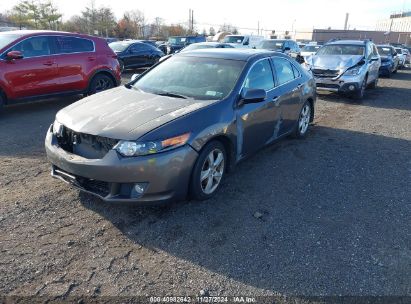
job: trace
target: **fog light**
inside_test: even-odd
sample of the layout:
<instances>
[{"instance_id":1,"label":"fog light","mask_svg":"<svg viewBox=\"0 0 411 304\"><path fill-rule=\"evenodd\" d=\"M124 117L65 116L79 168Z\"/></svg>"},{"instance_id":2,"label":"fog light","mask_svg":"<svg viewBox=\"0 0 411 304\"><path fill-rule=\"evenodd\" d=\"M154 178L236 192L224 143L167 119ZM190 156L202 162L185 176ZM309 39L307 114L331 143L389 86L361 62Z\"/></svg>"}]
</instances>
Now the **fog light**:
<instances>
[{"instance_id":1,"label":"fog light","mask_svg":"<svg viewBox=\"0 0 411 304\"><path fill-rule=\"evenodd\" d=\"M135 184L134 188L135 192L139 194L143 194L145 189L145 185L143 184Z\"/></svg>"},{"instance_id":2,"label":"fog light","mask_svg":"<svg viewBox=\"0 0 411 304\"><path fill-rule=\"evenodd\" d=\"M350 91L352 91L356 88L355 87L354 85L350 85L349 88Z\"/></svg>"}]
</instances>

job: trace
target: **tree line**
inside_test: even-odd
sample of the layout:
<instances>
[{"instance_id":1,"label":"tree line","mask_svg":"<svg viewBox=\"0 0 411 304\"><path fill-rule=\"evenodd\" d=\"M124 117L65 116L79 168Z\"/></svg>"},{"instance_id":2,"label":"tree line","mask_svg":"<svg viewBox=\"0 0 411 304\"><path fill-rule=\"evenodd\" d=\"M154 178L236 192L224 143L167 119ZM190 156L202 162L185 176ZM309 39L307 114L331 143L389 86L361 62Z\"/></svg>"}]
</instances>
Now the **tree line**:
<instances>
[{"instance_id":1,"label":"tree line","mask_svg":"<svg viewBox=\"0 0 411 304\"><path fill-rule=\"evenodd\" d=\"M167 25L162 18L156 17L153 21L149 22L142 11L136 9L125 12L121 18L117 20L111 8L102 6L96 7L93 1L81 11L80 15L74 15L70 19L63 21L63 15L51 0L20 0L11 10L0 13L0 21L9 25L11 24L21 29L31 29L58 30L81 33L106 37L116 37L122 39L146 39L151 38L164 39L170 36L194 34L215 35L216 31L212 26L208 31L204 29L200 33L195 26L192 32L185 24L175 24ZM238 33L238 29L230 24L225 24L219 27L218 31L229 31L234 33Z\"/></svg>"}]
</instances>

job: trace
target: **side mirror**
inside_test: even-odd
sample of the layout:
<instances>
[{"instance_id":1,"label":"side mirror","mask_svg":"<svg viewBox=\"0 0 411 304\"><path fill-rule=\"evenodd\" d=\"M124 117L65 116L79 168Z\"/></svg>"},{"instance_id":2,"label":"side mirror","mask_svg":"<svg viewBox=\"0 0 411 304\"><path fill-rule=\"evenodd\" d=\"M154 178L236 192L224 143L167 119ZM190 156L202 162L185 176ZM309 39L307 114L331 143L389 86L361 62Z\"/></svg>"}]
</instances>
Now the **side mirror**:
<instances>
[{"instance_id":1,"label":"side mirror","mask_svg":"<svg viewBox=\"0 0 411 304\"><path fill-rule=\"evenodd\" d=\"M7 53L6 57L10 60L21 59L23 58L23 54L19 51L11 51Z\"/></svg>"},{"instance_id":2,"label":"side mirror","mask_svg":"<svg viewBox=\"0 0 411 304\"><path fill-rule=\"evenodd\" d=\"M133 74L131 77L131 81L133 81L139 77L141 75L139 74L135 73L137 74Z\"/></svg>"},{"instance_id":3,"label":"side mirror","mask_svg":"<svg viewBox=\"0 0 411 304\"><path fill-rule=\"evenodd\" d=\"M370 62L378 61L379 59L379 58L375 56L376 57L372 57L370 60Z\"/></svg>"},{"instance_id":4,"label":"side mirror","mask_svg":"<svg viewBox=\"0 0 411 304\"><path fill-rule=\"evenodd\" d=\"M394 51L393 56L397 56L398 54L399 53L395 52Z\"/></svg>"},{"instance_id":5,"label":"side mirror","mask_svg":"<svg viewBox=\"0 0 411 304\"><path fill-rule=\"evenodd\" d=\"M245 104L253 103L257 103L261 102L265 100L267 96L266 91L263 89L243 89L238 105L241 106Z\"/></svg>"},{"instance_id":6,"label":"side mirror","mask_svg":"<svg viewBox=\"0 0 411 304\"><path fill-rule=\"evenodd\" d=\"M290 47L286 47L285 46L284 51L290 51L291 50Z\"/></svg>"}]
</instances>

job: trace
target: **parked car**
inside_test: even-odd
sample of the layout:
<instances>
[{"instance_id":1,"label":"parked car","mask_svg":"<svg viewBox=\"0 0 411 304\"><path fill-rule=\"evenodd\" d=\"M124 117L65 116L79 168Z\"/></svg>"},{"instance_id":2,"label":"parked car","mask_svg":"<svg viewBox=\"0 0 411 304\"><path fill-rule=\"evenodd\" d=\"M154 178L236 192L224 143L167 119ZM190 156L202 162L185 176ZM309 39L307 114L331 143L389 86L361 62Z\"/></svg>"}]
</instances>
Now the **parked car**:
<instances>
[{"instance_id":1,"label":"parked car","mask_svg":"<svg viewBox=\"0 0 411 304\"><path fill-rule=\"evenodd\" d=\"M402 53L402 48L398 47L399 48L394 48L396 52L399 59L398 68L401 69L405 67L405 65L406 55Z\"/></svg>"},{"instance_id":2,"label":"parked car","mask_svg":"<svg viewBox=\"0 0 411 304\"><path fill-rule=\"evenodd\" d=\"M86 35L52 31L21 31L0 32L0 107L14 102L52 97L71 94L91 94L115 87L120 84L120 69L115 54L107 45L104 39Z\"/></svg>"},{"instance_id":3,"label":"parked car","mask_svg":"<svg viewBox=\"0 0 411 304\"><path fill-rule=\"evenodd\" d=\"M121 71L131 68L135 68L151 66L158 62L161 57L165 55L163 52L150 44L131 40L125 41L116 42L109 44L110 48L117 54L120 67Z\"/></svg>"},{"instance_id":4,"label":"parked car","mask_svg":"<svg viewBox=\"0 0 411 304\"><path fill-rule=\"evenodd\" d=\"M410 52L408 49L404 48L402 50L402 54L406 55L405 56L405 62L406 64L410 64L411 61L411 57Z\"/></svg>"},{"instance_id":5,"label":"parked car","mask_svg":"<svg viewBox=\"0 0 411 304\"><path fill-rule=\"evenodd\" d=\"M379 75L390 77L392 73L396 73L398 69L399 65L399 58L393 46L389 45L378 45L377 48L379 53L381 57L381 65L379 71Z\"/></svg>"},{"instance_id":6,"label":"parked car","mask_svg":"<svg viewBox=\"0 0 411 304\"><path fill-rule=\"evenodd\" d=\"M262 49L275 51L280 52L286 54L295 59L300 63L304 62L304 60L302 56L301 55L301 51L298 45L294 40L284 39L283 40L277 39L268 39L260 42L260 43L257 47L257 49Z\"/></svg>"},{"instance_id":7,"label":"parked car","mask_svg":"<svg viewBox=\"0 0 411 304\"><path fill-rule=\"evenodd\" d=\"M320 45L308 44L301 49L301 53L300 53L302 57L306 58L315 54L321 47Z\"/></svg>"},{"instance_id":8,"label":"parked car","mask_svg":"<svg viewBox=\"0 0 411 304\"><path fill-rule=\"evenodd\" d=\"M206 37L202 35L198 36L175 36L169 37L169 38L166 44L158 46L165 54L172 54L191 44L201 42L206 42Z\"/></svg>"},{"instance_id":9,"label":"parked car","mask_svg":"<svg viewBox=\"0 0 411 304\"><path fill-rule=\"evenodd\" d=\"M207 199L215 194L226 174L241 160L278 139L291 134L297 137L305 137L313 120L316 95L314 77L292 59L280 53L256 50L210 49L175 54L125 85L103 94L88 97L61 110L47 132L45 143L48 158L52 165L52 175L82 190L97 196L108 202L129 202L138 205L149 202L163 202L190 197L199 200Z\"/></svg>"},{"instance_id":10,"label":"parked car","mask_svg":"<svg viewBox=\"0 0 411 304\"><path fill-rule=\"evenodd\" d=\"M381 60L375 44L368 40L363 41L355 40L338 40L326 44L318 50L316 54L308 58L306 63L308 67L312 72L316 80L317 90L337 92L351 95L359 100L363 98L366 88L369 87L373 88L377 85Z\"/></svg>"},{"instance_id":11,"label":"parked car","mask_svg":"<svg viewBox=\"0 0 411 304\"><path fill-rule=\"evenodd\" d=\"M108 37L104 38L108 44L114 42L119 41L119 39L117 38L111 37Z\"/></svg>"},{"instance_id":12,"label":"parked car","mask_svg":"<svg viewBox=\"0 0 411 304\"><path fill-rule=\"evenodd\" d=\"M226 35L223 40L223 42L232 45L233 47L240 48L256 48L259 44L264 38L263 36L251 35Z\"/></svg>"}]
</instances>

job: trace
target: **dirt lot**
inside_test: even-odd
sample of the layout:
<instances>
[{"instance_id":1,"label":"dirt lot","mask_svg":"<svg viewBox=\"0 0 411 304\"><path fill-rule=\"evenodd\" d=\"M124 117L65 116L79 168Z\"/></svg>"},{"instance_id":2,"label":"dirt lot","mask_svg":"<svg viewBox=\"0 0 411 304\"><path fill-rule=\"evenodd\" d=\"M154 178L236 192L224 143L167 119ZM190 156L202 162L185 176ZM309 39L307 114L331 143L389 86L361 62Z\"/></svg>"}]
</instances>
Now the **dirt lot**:
<instances>
[{"instance_id":1,"label":"dirt lot","mask_svg":"<svg viewBox=\"0 0 411 304\"><path fill-rule=\"evenodd\" d=\"M411 295L411 70L399 72L390 79L382 79L377 89L369 91L362 105L335 95L322 95L318 101L315 124L306 140L284 140L264 150L242 163L227 178L219 194L211 201L177 203L165 208L131 209L105 205L99 200L70 188L65 184L51 178L43 147L45 132L59 109L73 102L75 98L14 106L7 109L0 119L0 295L40 295L58 297L70 295L195 295L203 291L211 295L360 295ZM262 217L254 216L257 211Z\"/></svg>"}]
</instances>

